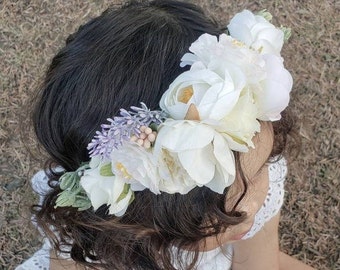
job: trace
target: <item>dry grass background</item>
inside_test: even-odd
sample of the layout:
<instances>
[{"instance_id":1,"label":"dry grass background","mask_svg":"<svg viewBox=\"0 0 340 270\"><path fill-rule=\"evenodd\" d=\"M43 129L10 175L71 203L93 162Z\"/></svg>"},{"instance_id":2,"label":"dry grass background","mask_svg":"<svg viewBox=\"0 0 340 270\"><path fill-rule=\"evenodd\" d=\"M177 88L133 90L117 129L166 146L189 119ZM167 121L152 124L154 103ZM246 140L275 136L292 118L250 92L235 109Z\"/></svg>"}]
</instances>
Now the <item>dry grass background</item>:
<instances>
[{"instance_id":1,"label":"dry grass background","mask_svg":"<svg viewBox=\"0 0 340 270\"><path fill-rule=\"evenodd\" d=\"M222 22L227 22L234 13L246 8L254 10L268 9L274 16L276 24L281 24L293 28L293 36L284 49L285 64L292 73L295 81L291 107L299 119L298 128L302 139L301 154L291 165L280 228L282 250L319 269L340 269L339 254L339 131L338 126L339 106L339 16L340 2L315 0L305 1L290 0L257 1L195 0ZM10 269L31 255L40 247L39 238L30 223L28 207L36 199L30 190L29 179L41 165L37 160L32 159L25 149L23 140L32 145L29 135L20 140L19 133L28 123L26 118L23 123L19 123L19 115L27 116L28 99L34 94L36 86L52 56L63 44L65 38L81 24L102 11L109 5L111 1L101 0L57 0L53 1L41 0L0 0L0 127L0 269Z\"/></svg>"}]
</instances>

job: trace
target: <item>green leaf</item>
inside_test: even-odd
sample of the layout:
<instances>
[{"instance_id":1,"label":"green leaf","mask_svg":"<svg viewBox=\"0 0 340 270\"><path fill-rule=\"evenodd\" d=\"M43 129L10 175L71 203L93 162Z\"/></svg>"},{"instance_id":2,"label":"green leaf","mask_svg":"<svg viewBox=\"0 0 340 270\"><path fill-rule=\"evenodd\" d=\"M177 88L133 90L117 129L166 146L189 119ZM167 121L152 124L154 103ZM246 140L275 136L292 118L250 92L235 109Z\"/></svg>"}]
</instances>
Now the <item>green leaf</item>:
<instances>
[{"instance_id":1,"label":"green leaf","mask_svg":"<svg viewBox=\"0 0 340 270\"><path fill-rule=\"evenodd\" d=\"M284 35L284 41L287 42L291 36L292 32L291 34L291 28L281 26L280 29L283 31Z\"/></svg>"},{"instance_id":2,"label":"green leaf","mask_svg":"<svg viewBox=\"0 0 340 270\"><path fill-rule=\"evenodd\" d=\"M125 198L128 194L130 190L130 184L124 184L124 187L122 192L118 198L116 202L117 202L117 203Z\"/></svg>"},{"instance_id":3,"label":"green leaf","mask_svg":"<svg viewBox=\"0 0 340 270\"><path fill-rule=\"evenodd\" d=\"M74 204L72 206L79 209L77 210L80 211L81 211L89 209L92 205L91 206L91 202L88 197L85 196L87 195L77 195Z\"/></svg>"},{"instance_id":4,"label":"green leaf","mask_svg":"<svg viewBox=\"0 0 340 270\"><path fill-rule=\"evenodd\" d=\"M271 21L273 17L272 16L270 12L269 12L265 9L262 10L257 13L257 15L261 16L267 20L269 22Z\"/></svg>"},{"instance_id":5,"label":"green leaf","mask_svg":"<svg viewBox=\"0 0 340 270\"><path fill-rule=\"evenodd\" d=\"M106 176L111 177L109 176L114 176L114 174L112 172L112 165L111 163L107 163L107 164L101 166L100 171L100 175L102 176Z\"/></svg>"},{"instance_id":6,"label":"green leaf","mask_svg":"<svg viewBox=\"0 0 340 270\"><path fill-rule=\"evenodd\" d=\"M85 170L89 169L90 167L88 163L83 163L76 171L72 172L67 172L63 174L60 178L59 182L59 186L62 191L58 195L58 197L55 204L55 208L60 207L73 207L78 208L79 211L85 210L91 207L91 200L87 197L86 193L80 184L80 180Z\"/></svg>"},{"instance_id":7,"label":"green leaf","mask_svg":"<svg viewBox=\"0 0 340 270\"><path fill-rule=\"evenodd\" d=\"M83 202L85 203L83 204L78 207L78 211L83 211L88 209L92 207L92 206L91 202L85 202L87 203Z\"/></svg>"},{"instance_id":8,"label":"green leaf","mask_svg":"<svg viewBox=\"0 0 340 270\"><path fill-rule=\"evenodd\" d=\"M130 204L134 201L135 197L135 195L133 191L132 194L130 198L129 203Z\"/></svg>"},{"instance_id":9,"label":"green leaf","mask_svg":"<svg viewBox=\"0 0 340 270\"><path fill-rule=\"evenodd\" d=\"M78 176L77 172L66 172L68 173L64 173L60 178L60 185L59 185L62 190L70 189L73 188L77 181Z\"/></svg>"},{"instance_id":10,"label":"green leaf","mask_svg":"<svg viewBox=\"0 0 340 270\"><path fill-rule=\"evenodd\" d=\"M68 191L68 190L64 190L66 191L63 191L59 194L57 199L56 201L55 208L60 207L65 207L72 206L74 204L76 197L74 193Z\"/></svg>"},{"instance_id":11,"label":"green leaf","mask_svg":"<svg viewBox=\"0 0 340 270\"><path fill-rule=\"evenodd\" d=\"M148 126L153 130L151 131L156 131L157 133L158 129L158 125L154 123L152 123Z\"/></svg>"}]
</instances>

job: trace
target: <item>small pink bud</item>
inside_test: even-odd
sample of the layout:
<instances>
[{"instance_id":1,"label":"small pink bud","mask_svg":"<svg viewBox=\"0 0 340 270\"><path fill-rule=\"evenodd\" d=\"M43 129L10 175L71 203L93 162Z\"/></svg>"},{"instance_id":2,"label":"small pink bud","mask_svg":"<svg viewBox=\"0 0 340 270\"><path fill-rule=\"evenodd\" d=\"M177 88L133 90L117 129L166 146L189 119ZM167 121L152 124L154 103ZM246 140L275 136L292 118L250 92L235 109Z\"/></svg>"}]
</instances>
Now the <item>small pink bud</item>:
<instances>
[{"instance_id":1,"label":"small pink bud","mask_svg":"<svg viewBox=\"0 0 340 270\"><path fill-rule=\"evenodd\" d=\"M147 138L150 142L154 142L156 138L156 135L152 133L150 134L149 134Z\"/></svg>"},{"instance_id":2,"label":"small pink bud","mask_svg":"<svg viewBox=\"0 0 340 270\"><path fill-rule=\"evenodd\" d=\"M152 129L148 127L147 127L144 132L144 133L148 135L152 133Z\"/></svg>"},{"instance_id":3,"label":"small pink bud","mask_svg":"<svg viewBox=\"0 0 340 270\"><path fill-rule=\"evenodd\" d=\"M145 140L143 144L143 147L147 149L151 147L151 145L150 141L146 140Z\"/></svg>"}]
</instances>

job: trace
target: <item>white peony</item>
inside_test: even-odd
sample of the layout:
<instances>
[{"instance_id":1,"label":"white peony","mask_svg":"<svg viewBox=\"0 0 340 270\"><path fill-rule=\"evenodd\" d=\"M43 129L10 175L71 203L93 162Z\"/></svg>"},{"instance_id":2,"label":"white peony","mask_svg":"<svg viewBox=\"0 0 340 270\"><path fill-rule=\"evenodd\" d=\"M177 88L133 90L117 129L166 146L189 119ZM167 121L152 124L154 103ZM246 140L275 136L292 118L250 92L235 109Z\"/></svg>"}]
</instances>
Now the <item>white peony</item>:
<instances>
[{"instance_id":1,"label":"white peony","mask_svg":"<svg viewBox=\"0 0 340 270\"><path fill-rule=\"evenodd\" d=\"M160 103L161 108L169 114L173 119L184 119L190 105L194 104L197 109L199 116L199 120L213 127L224 136L232 150L245 152L249 147L253 147L252 139L256 132L260 132L260 127L259 123L256 119L258 115L258 107L255 103L254 96L254 90L262 87L267 76L266 71L266 63L262 55L255 51L248 48L243 44L230 37L225 34L220 35L219 40L214 36L207 34L203 34L198 40L194 42L190 48L191 53L186 54L182 59L184 64L191 64L191 69L178 76L163 96Z\"/></svg>"},{"instance_id":2,"label":"white peony","mask_svg":"<svg viewBox=\"0 0 340 270\"><path fill-rule=\"evenodd\" d=\"M156 162L151 151L141 146L136 143L129 142L125 142L120 148L112 152L111 157L112 170L115 175L131 185L131 189L134 191L139 191L147 188L155 194L159 194L160 193L158 185L159 178L157 174Z\"/></svg>"},{"instance_id":3,"label":"white peony","mask_svg":"<svg viewBox=\"0 0 340 270\"><path fill-rule=\"evenodd\" d=\"M225 34L221 34L218 38L209 34L202 34L196 41L192 43L189 49L191 53L186 53L181 60L181 66L191 65L191 71L199 63L203 64L206 69L214 71L217 74L223 79L227 70L239 69L246 77L248 83L253 83L258 81L265 77L265 71L264 69L265 63L260 54L234 38Z\"/></svg>"},{"instance_id":4,"label":"white peony","mask_svg":"<svg viewBox=\"0 0 340 270\"><path fill-rule=\"evenodd\" d=\"M258 110L258 114L257 118L264 121L275 121L280 119L281 117L280 113L287 107L290 99L290 93L292 89L293 84L293 80L291 74L284 67L282 58L277 56L267 54L269 55L262 55L266 63L266 71L267 75L266 79L262 83L262 87L260 87L254 91L254 96Z\"/></svg>"},{"instance_id":5,"label":"white peony","mask_svg":"<svg viewBox=\"0 0 340 270\"><path fill-rule=\"evenodd\" d=\"M207 125L194 121L168 119L160 126L156 142L154 148L154 154L158 161L157 165L161 179L159 184L160 190L169 193L173 193L177 192L184 194L188 192L196 186L206 186L215 192L219 193L223 193L224 189L232 184L235 178L235 165L234 156L223 136Z\"/></svg>"},{"instance_id":6,"label":"white peony","mask_svg":"<svg viewBox=\"0 0 340 270\"><path fill-rule=\"evenodd\" d=\"M229 135L230 148L237 151L246 151L246 147L253 146L251 139L254 134L259 131L259 123L255 120L274 121L280 119L280 114L288 104L289 96L292 86L292 77L284 67L282 58L272 54L262 54L250 48L244 44L225 34L220 35L219 38L205 33L189 47L191 52L184 55L182 59L182 66L191 65L190 70L179 75L164 94L160 102L160 107L175 119L184 119L191 103L197 107L200 121L218 121L217 125L225 129L217 129ZM237 125L226 126L233 123ZM260 21L265 20L262 16Z\"/></svg>"},{"instance_id":7,"label":"white peony","mask_svg":"<svg viewBox=\"0 0 340 270\"><path fill-rule=\"evenodd\" d=\"M179 75L162 97L160 104L161 108L169 114L174 119L184 119L190 105L190 104L194 104L198 110L201 121L209 119L218 121L230 112L235 105L239 97L241 91L245 85L246 81L245 76L239 68L235 67L231 67L225 71L222 77L212 70L208 69L199 62L193 65L192 69Z\"/></svg>"},{"instance_id":8,"label":"white peony","mask_svg":"<svg viewBox=\"0 0 340 270\"><path fill-rule=\"evenodd\" d=\"M260 124L257 120L258 110L257 106L254 101L252 92L249 88L243 92L238 101L236 105L230 114L220 121L218 125L214 127L217 131L221 133L228 142L230 148L235 151L243 152L247 152L249 147L255 147L252 140L256 132L260 132Z\"/></svg>"},{"instance_id":9,"label":"white peony","mask_svg":"<svg viewBox=\"0 0 340 270\"><path fill-rule=\"evenodd\" d=\"M233 17L227 27L231 36L236 39L244 43L248 46L254 49L259 51L263 54L273 54L279 56L284 42L284 33L281 29L277 28L262 16L260 15L255 15L248 10L244 10Z\"/></svg>"},{"instance_id":10,"label":"white peony","mask_svg":"<svg viewBox=\"0 0 340 270\"><path fill-rule=\"evenodd\" d=\"M133 192L125 181L115 176L105 176L101 175L101 170L104 164L94 165L90 164L91 168L85 171L83 176L81 177L80 184L86 192L95 211L101 206L105 204L109 205L109 213L116 216L121 216L125 213L128 206L133 198Z\"/></svg>"}]
</instances>

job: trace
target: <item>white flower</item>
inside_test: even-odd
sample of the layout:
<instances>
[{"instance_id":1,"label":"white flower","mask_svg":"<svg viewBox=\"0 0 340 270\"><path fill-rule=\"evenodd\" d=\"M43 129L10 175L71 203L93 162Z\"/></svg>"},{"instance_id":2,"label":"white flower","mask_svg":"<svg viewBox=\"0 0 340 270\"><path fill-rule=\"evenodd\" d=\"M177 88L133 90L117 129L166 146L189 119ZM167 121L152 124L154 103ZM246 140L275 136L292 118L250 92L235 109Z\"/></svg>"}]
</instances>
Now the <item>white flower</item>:
<instances>
[{"instance_id":1,"label":"white flower","mask_svg":"<svg viewBox=\"0 0 340 270\"><path fill-rule=\"evenodd\" d=\"M187 54L182 58L183 64L190 64L192 69L179 75L164 94L160 103L161 108L169 114L173 119L184 119L190 105L194 104L198 110L199 116L199 120L213 127L224 136L232 150L239 151L247 151L249 147L253 147L252 139L256 132L259 132L260 126L256 119L258 115L258 109L254 99L254 90L263 86L263 81L266 80L266 63L262 56L257 52L249 48L225 34L220 35L219 40L214 36L207 34L203 34L198 40L194 42L190 48L191 53Z\"/></svg>"},{"instance_id":2,"label":"white flower","mask_svg":"<svg viewBox=\"0 0 340 270\"><path fill-rule=\"evenodd\" d=\"M214 128L223 135L228 142L231 149L235 151L243 152L247 152L249 147L254 147L252 140L256 132L260 132L260 124L257 120L258 110L257 106L254 101L252 92L249 88L243 92L238 101L236 105L230 114L229 114L216 126Z\"/></svg>"},{"instance_id":3,"label":"white flower","mask_svg":"<svg viewBox=\"0 0 340 270\"><path fill-rule=\"evenodd\" d=\"M234 156L223 136L207 125L194 121L185 121L168 119L160 126L154 150L154 154L158 162L159 174L161 178L160 184L160 190L169 193L173 193L177 192L184 194L188 192L196 186L206 186L215 192L219 193L223 193L224 189L232 184L235 178L235 165Z\"/></svg>"},{"instance_id":4,"label":"white flower","mask_svg":"<svg viewBox=\"0 0 340 270\"><path fill-rule=\"evenodd\" d=\"M160 194L158 184L159 178L157 174L156 162L153 156L151 151L141 146L136 143L129 142L125 142L120 148L112 152L111 157L112 170L115 175L131 185L131 189L134 191L138 191L142 190L146 188L156 194Z\"/></svg>"},{"instance_id":5,"label":"white flower","mask_svg":"<svg viewBox=\"0 0 340 270\"><path fill-rule=\"evenodd\" d=\"M236 68L240 70L245 74L247 81L251 83L256 82L265 76L264 69L265 62L263 60L260 54L234 38L225 34L221 34L218 38L209 34L203 34L194 42L192 44L189 49L191 53L186 53L181 60L181 66L192 65L191 70L196 69L195 66L199 63L203 64L204 67L215 72L223 79L225 75L225 72Z\"/></svg>"},{"instance_id":6,"label":"white flower","mask_svg":"<svg viewBox=\"0 0 340 270\"><path fill-rule=\"evenodd\" d=\"M195 104L199 112L200 119L203 120L209 119L214 120L219 120L229 113L235 105L245 84L245 76L237 67L226 70L223 77L222 77L215 72L206 68L199 63L193 65L191 70L183 73L176 78L162 98L160 102L161 108L169 114L173 119L184 119L190 105L191 104Z\"/></svg>"},{"instance_id":7,"label":"white flower","mask_svg":"<svg viewBox=\"0 0 340 270\"><path fill-rule=\"evenodd\" d=\"M266 71L267 75L266 79L262 82L262 86L254 91L255 95L256 102L258 109L258 114L257 118L264 121L275 121L280 119L281 117L280 113L287 107L290 99L290 94L293 84L293 80L291 74L284 67L282 58L277 56L267 54L269 55L262 55L266 63Z\"/></svg>"},{"instance_id":8,"label":"white flower","mask_svg":"<svg viewBox=\"0 0 340 270\"><path fill-rule=\"evenodd\" d=\"M84 175L81 177L80 184L86 192L95 211L101 206L105 204L109 205L109 213L116 216L121 216L125 213L128 206L133 198L133 193L128 184L127 184L121 179L114 176L104 176L101 174L101 170L106 164L93 165L93 162L90 169L84 171Z\"/></svg>"},{"instance_id":9,"label":"white flower","mask_svg":"<svg viewBox=\"0 0 340 270\"><path fill-rule=\"evenodd\" d=\"M284 33L281 29L277 28L263 17L259 15L255 15L251 12L247 10L244 10L233 17L227 27L231 36L236 39L244 43L254 49L259 51L263 54L270 54L279 55L283 45L284 41Z\"/></svg>"}]
</instances>

